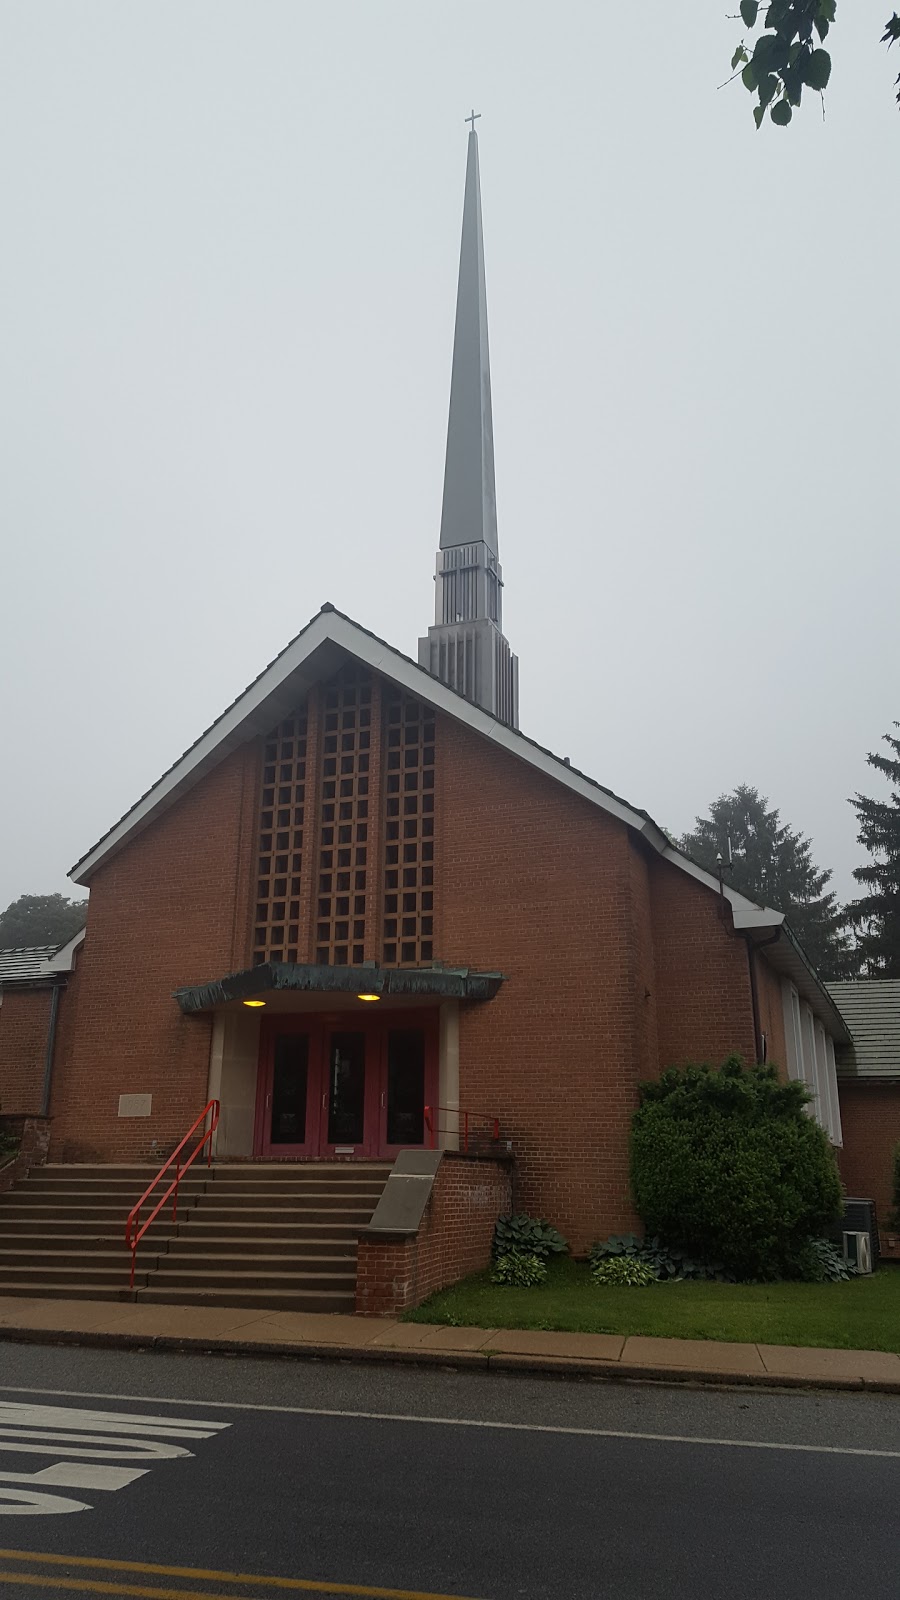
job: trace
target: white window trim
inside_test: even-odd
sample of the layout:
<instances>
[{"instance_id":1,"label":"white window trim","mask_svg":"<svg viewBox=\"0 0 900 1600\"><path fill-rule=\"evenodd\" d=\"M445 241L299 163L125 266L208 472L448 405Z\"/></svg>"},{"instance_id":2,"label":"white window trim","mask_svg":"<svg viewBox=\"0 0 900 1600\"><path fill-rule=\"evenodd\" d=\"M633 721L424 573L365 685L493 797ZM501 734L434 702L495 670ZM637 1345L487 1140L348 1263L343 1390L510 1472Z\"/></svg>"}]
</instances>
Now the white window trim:
<instances>
[{"instance_id":1,"label":"white window trim","mask_svg":"<svg viewBox=\"0 0 900 1600\"><path fill-rule=\"evenodd\" d=\"M805 1082L814 1097L806 1109L827 1133L833 1145L842 1145L842 1132L833 1040L807 1003L801 1000L797 988L786 978L782 985L782 993L786 1047L786 1068L790 1079Z\"/></svg>"}]
</instances>

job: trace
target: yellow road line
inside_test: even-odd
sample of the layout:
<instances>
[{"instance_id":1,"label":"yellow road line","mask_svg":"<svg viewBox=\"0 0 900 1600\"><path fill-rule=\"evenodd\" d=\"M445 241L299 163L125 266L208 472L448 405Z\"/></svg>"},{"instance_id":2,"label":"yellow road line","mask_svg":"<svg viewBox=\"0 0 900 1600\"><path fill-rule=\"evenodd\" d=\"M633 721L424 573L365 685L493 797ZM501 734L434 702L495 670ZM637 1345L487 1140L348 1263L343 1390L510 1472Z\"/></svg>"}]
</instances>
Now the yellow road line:
<instances>
[{"instance_id":1,"label":"yellow road line","mask_svg":"<svg viewBox=\"0 0 900 1600\"><path fill-rule=\"evenodd\" d=\"M365 1600L467 1600L463 1596L321 1581L259 1575L59 1554L0 1549L0 1559L49 1565L78 1566L139 1575L172 1577L200 1581L222 1582L317 1594L355 1596ZM134 1596L144 1600L188 1600L192 1594L196 1600L240 1600L236 1595L214 1595L206 1592L166 1589L109 1583L90 1578L81 1579L51 1577L33 1573L0 1571L0 1585L16 1582L30 1586L63 1589L90 1593Z\"/></svg>"}]
</instances>

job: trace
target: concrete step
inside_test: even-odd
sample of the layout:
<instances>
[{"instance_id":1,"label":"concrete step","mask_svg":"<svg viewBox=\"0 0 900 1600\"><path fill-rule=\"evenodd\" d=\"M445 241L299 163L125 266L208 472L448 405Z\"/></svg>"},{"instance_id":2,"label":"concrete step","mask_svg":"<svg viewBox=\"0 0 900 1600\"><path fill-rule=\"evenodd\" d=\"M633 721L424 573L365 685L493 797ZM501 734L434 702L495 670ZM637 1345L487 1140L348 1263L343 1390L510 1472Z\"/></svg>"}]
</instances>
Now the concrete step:
<instances>
[{"instance_id":1,"label":"concrete step","mask_svg":"<svg viewBox=\"0 0 900 1600\"><path fill-rule=\"evenodd\" d=\"M74 1224L94 1222L106 1223L123 1228L131 1207L114 1201L108 1205L75 1199L69 1204L57 1199L44 1203L27 1199L22 1191L13 1191L0 1198L0 1228L21 1221L43 1221L46 1225L55 1226L56 1222ZM192 1209L196 1203L194 1196L179 1197L178 1210L179 1215ZM156 1220L171 1221L172 1208L170 1203ZM148 1205L141 1214L141 1220L145 1221L154 1207Z\"/></svg>"},{"instance_id":2,"label":"concrete step","mask_svg":"<svg viewBox=\"0 0 900 1600\"><path fill-rule=\"evenodd\" d=\"M0 1297L37 1298L113 1301L133 1300L134 1296L128 1286L127 1275L122 1284L113 1286L106 1282L81 1281L64 1284L55 1282L6 1279L0 1285Z\"/></svg>"},{"instance_id":3,"label":"concrete step","mask_svg":"<svg viewBox=\"0 0 900 1600\"><path fill-rule=\"evenodd\" d=\"M144 1303L349 1312L354 1308L358 1232L370 1220L391 1168L389 1163L222 1163L194 1169L180 1183L177 1223L169 1201L144 1236L138 1253L134 1293L129 1288L131 1257L123 1239L126 1217L159 1170L141 1163L34 1168L27 1181L0 1198L0 1296L137 1301ZM145 1219L172 1179L168 1172L142 1210Z\"/></svg>"},{"instance_id":4,"label":"concrete step","mask_svg":"<svg viewBox=\"0 0 900 1600\"><path fill-rule=\"evenodd\" d=\"M168 1246L168 1257L219 1255L250 1255L256 1260L260 1253L268 1257L318 1258L324 1256L356 1260L356 1236L351 1234L343 1238L319 1238L273 1239L268 1231L261 1233L257 1240L229 1232L228 1234L193 1232L186 1229Z\"/></svg>"},{"instance_id":5,"label":"concrete step","mask_svg":"<svg viewBox=\"0 0 900 1600\"><path fill-rule=\"evenodd\" d=\"M172 1257L167 1257L153 1274L153 1286L201 1293L210 1290L256 1291L320 1289L352 1292L355 1288L355 1266L337 1262L336 1270L307 1270L301 1265L295 1270L271 1270L271 1262L255 1263L249 1258L234 1258L231 1269L195 1270L192 1262L190 1271L169 1263ZM284 1264L279 1258L276 1266L283 1268Z\"/></svg>"},{"instance_id":6,"label":"concrete step","mask_svg":"<svg viewBox=\"0 0 900 1600\"><path fill-rule=\"evenodd\" d=\"M6 1276L19 1270L54 1272L58 1269L73 1270L88 1274L94 1271L130 1271L131 1254L120 1240L115 1249L99 1250L92 1247L72 1249L63 1251L50 1249L37 1250L0 1248L0 1282ZM153 1248L148 1249L141 1246L137 1254L137 1269L148 1271L156 1267L164 1254Z\"/></svg>"},{"instance_id":7,"label":"concrete step","mask_svg":"<svg viewBox=\"0 0 900 1600\"><path fill-rule=\"evenodd\" d=\"M0 1247L10 1248L19 1243L38 1246L36 1241L47 1240L46 1248L55 1245L76 1245L82 1242L88 1247L100 1248L108 1243L112 1248L124 1247L124 1218L119 1219L116 1226L91 1223L85 1224L61 1222L51 1226L44 1220L22 1220L13 1225L0 1214ZM164 1221L160 1218L147 1229L144 1240L158 1245L175 1236L180 1223L174 1228L170 1220Z\"/></svg>"},{"instance_id":8,"label":"concrete step","mask_svg":"<svg viewBox=\"0 0 900 1600\"><path fill-rule=\"evenodd\" d=\"M13 1285L26 1286L36 1283L67 1285L90 1283L112 1287L128 1286L130 1274L130 1258L123 1251L124 1259L119 1264L109 1265L106 1258L99 1264L92 1259L87 1266L81 1264L79 1257L70 1256L66 1265L55 1267L44 1264L11 1267L7 1270L0 1269L0 1293L7 1295L29 1292L27 1287L13 1287ZM155 1267L156 1257L152 1263L139 1264L134 1282L146 1283L150 1272Z\"/></svg>"}]
</instances>

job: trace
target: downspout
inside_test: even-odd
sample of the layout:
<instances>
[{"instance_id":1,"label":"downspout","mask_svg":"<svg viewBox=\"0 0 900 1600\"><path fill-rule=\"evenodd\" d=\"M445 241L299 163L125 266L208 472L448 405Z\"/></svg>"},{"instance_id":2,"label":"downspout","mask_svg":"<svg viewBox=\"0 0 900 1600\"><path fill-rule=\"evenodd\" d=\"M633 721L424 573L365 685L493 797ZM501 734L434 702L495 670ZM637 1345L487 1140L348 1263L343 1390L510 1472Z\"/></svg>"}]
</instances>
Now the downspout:
<instances>
[{"instance_id":1,"label":"downspout","mask_svg":"<svg viewBox=\"0 0 900 1600\"><path fill-rule=\"evenodd\" d=\"M46 1049L41 1111L41 1116L46 1118L49 1114L52 1074L60 994L64 984L55 983L52 990Z\"/></svg>"},{"instance_id":2,"label":"downspout","mask_svg":"<svg viewBox=\"0 0 900 1600\"><path fill-rule=\"evenodd\" d=\"M754 955L755 951L778 941L780 937L780 928L774 934L764 940L754 941L750 934L745 933L744 938L747 945L755 1048L757 1064L761 1062L763 1049L760 1017L758 988Z\"/></svg>"}]
</instances>

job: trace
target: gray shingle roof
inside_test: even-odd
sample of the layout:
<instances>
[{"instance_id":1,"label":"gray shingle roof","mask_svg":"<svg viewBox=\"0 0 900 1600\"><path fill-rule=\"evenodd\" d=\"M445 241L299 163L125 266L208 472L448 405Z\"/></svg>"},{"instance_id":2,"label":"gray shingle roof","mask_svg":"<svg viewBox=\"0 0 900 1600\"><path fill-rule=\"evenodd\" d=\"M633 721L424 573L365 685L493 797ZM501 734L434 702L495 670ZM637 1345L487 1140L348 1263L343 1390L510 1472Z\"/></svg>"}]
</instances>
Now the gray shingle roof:
<instances>
[{"instance_id":1,"label":"gray shingle roof","mask_svg":"<svg viewBox=\"0 0 900 1600\"><path fill-rule=\"evenodd\" d=\"M843 1075L875 1079L892 1079L900 1081L900 979L859 979L830 983L827 987L845 1020L853 1037L853 1048L846 1051L838 1069Z\"/></svg>"},{"instance_id":2,"label":"gray shingle roof","mask_svg":"<svg viewBox=\"0 0 900 1600\"><path fill-rule=\"evenodd\" d=\"M45 965L53 956L58 948L57 944L44 946L0 949L0 984L13 982L32 981L46 975Z\"/></svg>"}]
</instances>

